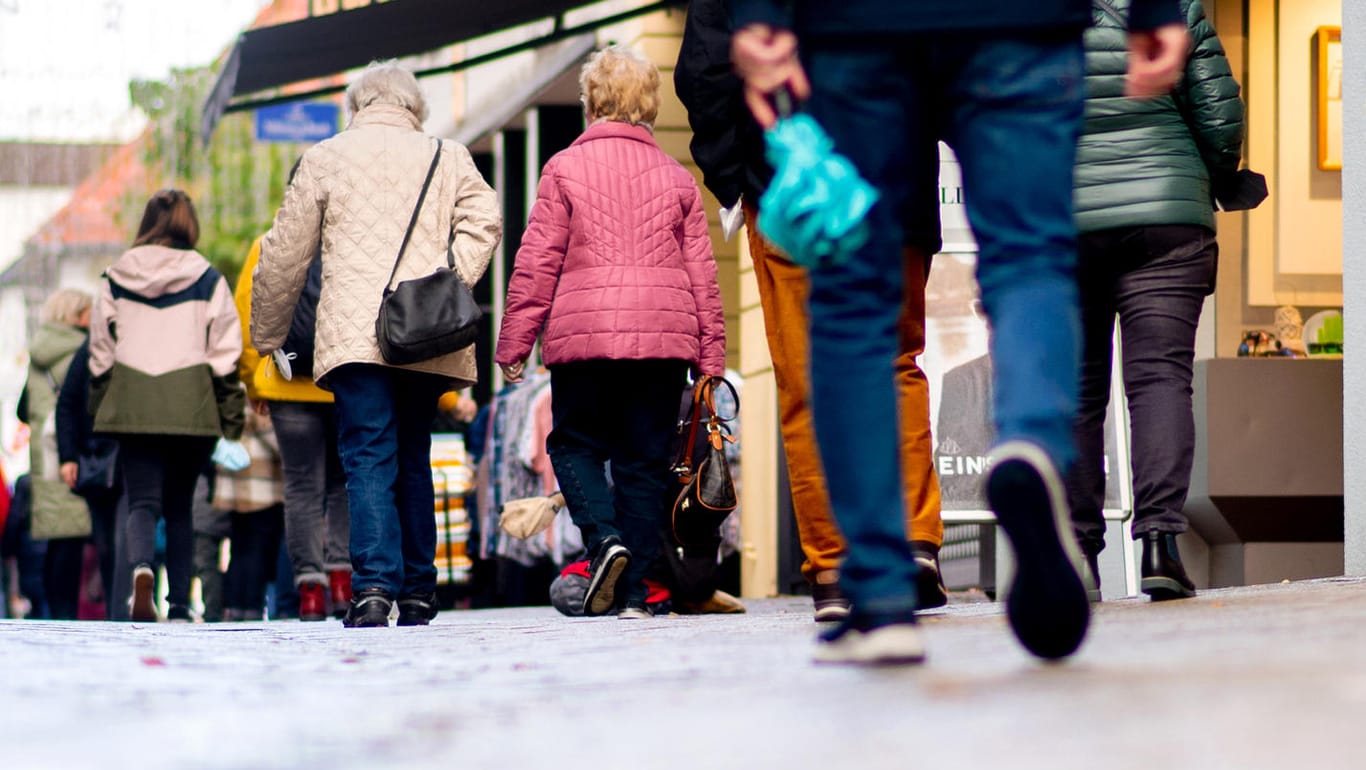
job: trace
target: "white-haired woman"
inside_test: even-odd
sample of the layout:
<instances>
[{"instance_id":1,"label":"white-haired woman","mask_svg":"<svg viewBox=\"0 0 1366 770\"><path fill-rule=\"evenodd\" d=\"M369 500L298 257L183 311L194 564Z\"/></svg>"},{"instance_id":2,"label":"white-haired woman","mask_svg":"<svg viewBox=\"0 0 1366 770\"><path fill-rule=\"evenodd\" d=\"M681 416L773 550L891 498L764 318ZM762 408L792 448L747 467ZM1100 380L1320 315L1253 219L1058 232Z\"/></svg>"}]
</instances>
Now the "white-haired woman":
<instances>
[{"instance_id":1,"label":"white-haired woman","mask_svg":"<svg viewBox=\"0 0 1366 770\"><path fill-rule=\"evenodd\" d=\"M654 65L628 49L610 47L593 55L582 70L580 85L589 127L570 147L552 157L543 170L537 198L514 265L496 356L509 382L519 381L536 339L543 334L542 357L551 373L553 426L546 445L570 513L583 534L591 559L584 614L599 615L615 610L621 618L647 617L645 576L658 551L658 532L667 491L669 451L687 369L719 377L724 373L725 343L723 310L701 193L691 175L658 147L652 132L659 105L659 74ZM609 487L603 465L610 461L613 485Z\"/></svg>"},{"instance_id":2,"label":"white-haired woman","mask_svg":"<svg viewBox=\"0 0 1366 770\"><path fill-rule=\"evenodd\" d=\"M343 622L349 627L386 626L393 602L399 603L399 625L425 625L436 613L434 493L430 468L430 427L442 392L474 383L477 376L473 347L400 368L386 364L377 345L375 321L384 291L434 158L440 156L398 269L396 282L427 275L446 266L448 248L460 277L471 287L483 274L501 236L501 219L495 194L478 172L467 149L452 140L441 143L421 130L428 109L415 77L393 62L375 62L347 88L348 128L305 152L272 228L263 239L259 263L253 275L251 333L253 346L265 356L283 344L310 262L322 240L322 286L317 312L313 374L319 385L332 391L336 399L340 453L348 481L353 598Z\"/></svg>"},{"instance_id":3,"label":"white-haired woman","mask_svg":"<svg viewBox=\"0 0 1366 770\"><path fill-rule=\"evenodd\" d=\"M85 500L73 494L60 475L55 418L57 396L77 350L86 342L93 299L89 293L66 287L47 297L40 314L40 325L32 338L26 395L27 419L34 436L30 446L32 497L32 530L34 539L48 539L43 578L48 608L47 617L54 619L76 619L85 535L70 535L73 522L90 518Z\"/></svg>"}]
</instances>

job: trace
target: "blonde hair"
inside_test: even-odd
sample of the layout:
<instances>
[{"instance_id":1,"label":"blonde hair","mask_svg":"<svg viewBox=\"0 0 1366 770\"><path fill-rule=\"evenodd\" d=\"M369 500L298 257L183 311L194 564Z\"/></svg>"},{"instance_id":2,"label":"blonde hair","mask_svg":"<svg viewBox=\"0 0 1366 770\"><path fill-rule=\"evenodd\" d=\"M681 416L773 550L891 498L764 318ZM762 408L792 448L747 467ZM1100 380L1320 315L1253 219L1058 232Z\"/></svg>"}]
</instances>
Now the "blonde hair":
<instances>
[{"instance_id":1,"label":"blonde hair","mask_svg":"<svg viewBox=\"0 0 1366 770\"><path fill-rule=\"evenodd\" d=\"M353 116L361 110L375 104L388 104L404 108L414 115L420 123L428 118L428 107L416 78L412 73L392 60L373 61L347 88L345 94L345 105L348 115Z\"/></svg>"},{"instance_id":2,"label":"blonde hair","mask_svg":"<svg viewBox=\"0 0 1366 770\"><path fill-rule=\"evenodd\" d=\"M67 288L58 290L48 297L41 310L40 319L42 323L52 323L78 326L82 315L92 307L93 299L91 295L78 289Z\"/></svg>"},{"instance_id":3,"label":"blonde hair","mask_svg":"<svg viewBox=\"0 0 1366 770\"><path fill-rule=\"evenodd\" d=\"M591 120L602 119L652 127L658 115L659 103L660 74L655 66L636 51L614 45L593 53L583 67L580 77L581 99Z\"/></svg>"}]
</instances>

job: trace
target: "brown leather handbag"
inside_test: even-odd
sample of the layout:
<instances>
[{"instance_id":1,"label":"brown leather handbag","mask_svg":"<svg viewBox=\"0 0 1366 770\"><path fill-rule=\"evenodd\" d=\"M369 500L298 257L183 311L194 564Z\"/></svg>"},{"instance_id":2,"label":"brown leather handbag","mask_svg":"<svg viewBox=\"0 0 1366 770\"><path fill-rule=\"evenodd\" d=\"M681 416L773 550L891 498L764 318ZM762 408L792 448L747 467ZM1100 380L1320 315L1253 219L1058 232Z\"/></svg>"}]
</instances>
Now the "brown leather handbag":
<instances>
[{"instance_id":1,"label":"brown leather handbag","mask_svg":"<svg viewBox=\"0 0 1366 770\"><path fill-rule=\"evenodd\" d=\"M682 486L673 504L670 517L671 531L676 542L682 546L715 544L719 527L738 504L736 491L724 450L725 442L736 440L729 433L726 423L717 413L714 396L716 388L723 385L735 395L734 387L723 378L703 374L694 385L692 404L687 419L680 423L679 430L682 441L672 470ZM698 434L704 422L706 426L705 445L698 447ZM738 395L735 399L738 408Z\"/></svg>"}]
</instances>

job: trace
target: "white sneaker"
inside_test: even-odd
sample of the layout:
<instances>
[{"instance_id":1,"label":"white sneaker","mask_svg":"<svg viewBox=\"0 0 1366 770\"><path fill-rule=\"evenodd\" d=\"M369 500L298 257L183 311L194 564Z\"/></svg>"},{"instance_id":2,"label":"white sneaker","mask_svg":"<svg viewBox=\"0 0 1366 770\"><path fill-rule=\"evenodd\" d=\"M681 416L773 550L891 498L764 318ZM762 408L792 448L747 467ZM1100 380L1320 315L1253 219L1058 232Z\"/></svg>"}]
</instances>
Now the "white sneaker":
<instances>
[{"instance_id":1,"label":"white sneaker","mask_svg":"<svg viewBox=\"0 0 1366 770\"><path fill-rule=\"evenodd\" d=\"M132 578L133 590L129 600L130 614L130 620L136 622L155 622L159 621L155 598L155 575L148 565L139 565L134 569Z\"/></svg>"},{"instance_id":2,"label":"white sneaker","mask_svg":"<svg viewBox=\"0 0 1366 770\"><path fill-rule=\"evenodd\" d=\"M812 661L818 664L870 665L905 665L922 663L925 658L925 649L918 626L911 622L897 622L865 630L857 629L847 622L820 637Z\"/></svg>"}]
</instances>

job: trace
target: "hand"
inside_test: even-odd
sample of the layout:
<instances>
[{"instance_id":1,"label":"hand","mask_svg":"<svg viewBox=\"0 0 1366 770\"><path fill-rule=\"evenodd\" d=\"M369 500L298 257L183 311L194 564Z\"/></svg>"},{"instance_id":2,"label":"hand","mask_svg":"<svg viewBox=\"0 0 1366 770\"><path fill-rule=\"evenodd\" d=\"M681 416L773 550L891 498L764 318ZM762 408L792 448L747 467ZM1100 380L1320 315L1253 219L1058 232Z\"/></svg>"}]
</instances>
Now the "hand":
<instances>
[{"instance_id":1,"label":"hand","mask_svg":"<svg viewBox=\"0 0 1366 770\"><path fill-rule=\"evenodd\" d=\"M453 413L457 420L467 423L472 423L476 417L478 412L478 405L473 398L466 396L462 396L457 402Z\"/></svg>"},{"instance_id":2,"label":"hand","mask_svg":"<svg viewBox=\"0 0 1366 770\"><path fill-rule=\"evenodd\" d=\"M78 465L74 462L65 462L60 465L59 470L59 474L61 479L69 488L74 489L77 480L78 472Z\"/></svg>"},{"instance_id":3,"label":"hand","mask_svg":"<svg viewBox=\"0 0 1366 770\"><path fill-rule=\"evenodd\" d=\"M525 361L500 365L505 381L511 384L519 383L524 379L525 365Z\"/></svg>"},{"instance_id":4,"label":"hand","mask_svg":"<svg viewBox=\"0 0 1366 770\"><path fill-rule=\"evenodd\" d=\"M269 417L269 409L268 402L264 400L259 400L252 403L252 410L258 415L262 417Z\"/></svg>"},{"instance_id":5,"label":"hand","mask_svg":"<svg viewBox=\"0 0 1366 770\"><path fill-rule=\"evenodd\" d=\"M790 30L778 29L762 24L751 24L733 33L731 49L731 57L736 72L745 82L745 100L756 120L765 128L772 126L777 117L768 99L769 94L785 86L799 102L810 95L810 84L797 55L797 38Z\"/></svg>"},{"instance_id":6,"label":"hand","mask_svg":"<svg viewBox=\"0 0 1366 770\"><path fill-rule=\"evenodd\" d=\"M1184 23L1171 23L1150 31L1135 31L1129 33L1129 52L1125 94L1130 97L1149 98L1160 96L1167 93L1175 86L1183 72L1190 45L1189 31Z\"/></svg>"}]
</instances>

